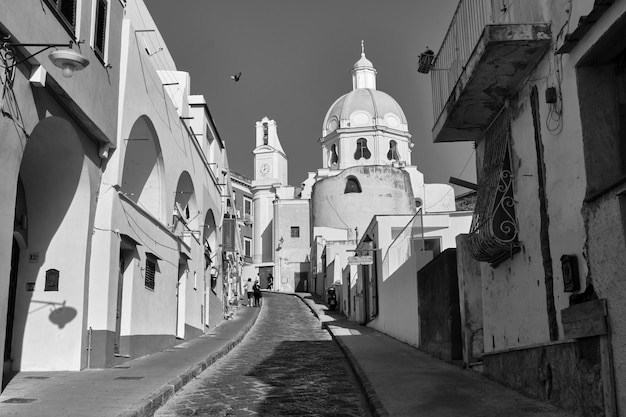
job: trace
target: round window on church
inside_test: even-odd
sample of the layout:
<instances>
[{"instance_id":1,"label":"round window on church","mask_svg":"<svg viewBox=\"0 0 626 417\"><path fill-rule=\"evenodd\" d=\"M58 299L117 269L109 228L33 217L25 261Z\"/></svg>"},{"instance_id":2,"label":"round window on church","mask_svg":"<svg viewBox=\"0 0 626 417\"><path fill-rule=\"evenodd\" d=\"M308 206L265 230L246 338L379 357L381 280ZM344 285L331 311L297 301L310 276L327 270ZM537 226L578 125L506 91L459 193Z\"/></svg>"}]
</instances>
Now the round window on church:
<instances>
[{"instance_id":1,"label":"round window on church","mask_svg":"<svg viewBox=\"0 0 626 417\"><path fill-rule=\"evenodd\" d=\"M327 125L327 129L329 133L334 131L337 129L338 125L338 119L334 117L328 121Z\"/></svg>"}]
</instances>

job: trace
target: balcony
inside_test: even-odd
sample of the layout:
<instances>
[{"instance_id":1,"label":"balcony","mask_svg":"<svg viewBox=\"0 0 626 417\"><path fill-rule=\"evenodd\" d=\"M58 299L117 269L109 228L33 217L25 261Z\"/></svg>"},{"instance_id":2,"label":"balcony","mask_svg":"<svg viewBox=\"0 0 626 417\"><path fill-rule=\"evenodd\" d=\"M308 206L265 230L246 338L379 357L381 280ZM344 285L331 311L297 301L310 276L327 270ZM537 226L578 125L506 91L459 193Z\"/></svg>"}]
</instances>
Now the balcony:
<instances>
[{"instance_id":1,"label":"balcony","mask_svg":"<svg viewBox=\"0 0 626 417\"><path fill-rule=\"evenodd\" d=\"M551 44L550 23L544 22L541 0L461 0L458 6L440 50L435 58L431 72L434 118L433 137L435 142L477 141L502 107L506 99L514 93L519 83L538 62Z\"/></svg>"}]
</instances>

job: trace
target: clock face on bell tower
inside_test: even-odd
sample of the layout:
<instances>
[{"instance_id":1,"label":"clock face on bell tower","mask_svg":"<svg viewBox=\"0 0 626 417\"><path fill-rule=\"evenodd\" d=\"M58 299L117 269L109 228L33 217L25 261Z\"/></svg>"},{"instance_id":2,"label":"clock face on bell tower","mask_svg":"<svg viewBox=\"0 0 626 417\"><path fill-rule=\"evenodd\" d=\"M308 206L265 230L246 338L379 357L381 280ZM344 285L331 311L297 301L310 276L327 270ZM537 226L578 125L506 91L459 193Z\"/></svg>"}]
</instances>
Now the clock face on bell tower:
<instances>
[{"instance_id":1,"label":"clock face on bell tower","mask_svg":"<svg viewBox=\"0 0 626 417\"><path fill-rule=\"evenodd\" d=\"M264 162L259 166L259 170L258 170L261 177L265 178L269 176L271 172L271 165L268 163Z\"/></svg>"}]
</instances>

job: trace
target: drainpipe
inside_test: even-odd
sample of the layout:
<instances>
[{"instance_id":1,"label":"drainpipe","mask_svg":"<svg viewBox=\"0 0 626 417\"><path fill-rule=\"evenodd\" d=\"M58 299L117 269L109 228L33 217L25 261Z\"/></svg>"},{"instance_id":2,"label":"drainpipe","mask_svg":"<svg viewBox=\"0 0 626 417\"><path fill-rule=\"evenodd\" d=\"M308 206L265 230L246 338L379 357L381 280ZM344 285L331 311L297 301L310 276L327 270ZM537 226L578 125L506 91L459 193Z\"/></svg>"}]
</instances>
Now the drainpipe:
<instances>
[{"instance_id":1,"label":"drainpipe","mask_svg":"<svg viewBox=\"0 0 626 417\"><path fill-rule=\"evenodd\" d=\"M92 341L92 327L89 327L88 332L88 343L87 352L88 350L87 357L87 369L90 369L91 361Z\"/></svg>"}]
</instances>

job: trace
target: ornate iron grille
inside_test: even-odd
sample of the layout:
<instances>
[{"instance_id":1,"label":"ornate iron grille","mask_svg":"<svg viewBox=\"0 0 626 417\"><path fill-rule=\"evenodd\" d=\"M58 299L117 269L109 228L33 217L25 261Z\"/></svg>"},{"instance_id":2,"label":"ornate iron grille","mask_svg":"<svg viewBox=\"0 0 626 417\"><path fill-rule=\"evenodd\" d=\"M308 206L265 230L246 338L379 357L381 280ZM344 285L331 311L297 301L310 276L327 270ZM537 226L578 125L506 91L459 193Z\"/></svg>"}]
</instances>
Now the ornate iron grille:
<instances>
[{"instance_id":1,"label":"ornate iron grille","mask_svg":"<svg viewBox=\"0 0 626 417\"><path fill-rule=\"evenodd\" d=\"M512 183L513 178L511 164L510 145L510 126L508 112L505 107L485 134L485 150L477 197L477 201L470 231L470 247L471 255L479 261L494 263L513 252L518 246L518 228L515 211L515 206Z\"/></svg>"}]
</instances>

